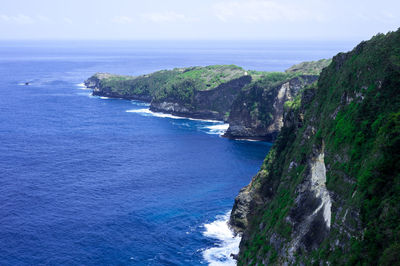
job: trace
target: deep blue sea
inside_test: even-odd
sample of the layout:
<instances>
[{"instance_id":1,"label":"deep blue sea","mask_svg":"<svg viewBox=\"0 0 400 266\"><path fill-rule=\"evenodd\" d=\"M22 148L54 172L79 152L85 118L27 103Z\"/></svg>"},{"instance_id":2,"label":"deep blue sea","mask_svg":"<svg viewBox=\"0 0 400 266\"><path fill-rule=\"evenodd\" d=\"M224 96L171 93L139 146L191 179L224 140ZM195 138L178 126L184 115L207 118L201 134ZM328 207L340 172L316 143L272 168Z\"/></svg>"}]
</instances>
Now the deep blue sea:
<instances>
[{"instance_id":1,"label":"deep blue sea","mask_svg":"<svg viewBox=\"0 0 400 266\"><path fill-rule=\"evenodd\" d=\"M247 69L281 71L296 63L330 57L353 46L349 43L221 42L168 42L46 41L24 42L8 41L0 43L0 265L169 265L234 264L227 256L236 249L240 239L234 238L226 225L227 215L240 188L247 184L258 170L271 145L271 143L229 140L218 136L226 126L220 122L191 120L149 112L147 104L141 102L95 97L80 84L97 71L136 75L177 67L217 64L237 64Z\"/></svg>"}]
</instances>

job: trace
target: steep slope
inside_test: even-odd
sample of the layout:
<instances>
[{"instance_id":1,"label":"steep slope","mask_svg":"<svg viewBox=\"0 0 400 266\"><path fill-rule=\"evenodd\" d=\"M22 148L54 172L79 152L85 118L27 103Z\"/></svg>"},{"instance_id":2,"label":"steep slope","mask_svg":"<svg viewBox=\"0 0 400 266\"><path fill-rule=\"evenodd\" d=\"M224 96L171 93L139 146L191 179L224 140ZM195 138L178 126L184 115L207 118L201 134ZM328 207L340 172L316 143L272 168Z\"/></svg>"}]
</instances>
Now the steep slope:
<instances>
[{"instance_id":1,"label":"steep slope","mask_svg":"<svg viewBox=\"0 0 400 266\"><path fill-rule=\"evenodd\" d=\"M351 52L337 54L329 66L322 71L318 84L306 89L296 101L287 103L283 128L259 172L247 187L242 189L235 201L230 223L235 230L243 233L238 260L238 265L295 264L332 264L389 265L398 263L400 251L400 157L400 30L385 35L379 34L367 42L362 42Z\"/></svg>"},{"instance_id":2,"label":"steep slope","mask_svg":"<svg viewBox=\"0 0 400 266\"><path fill-rule=\"evenodd\" d=\"M233 79L220 85L213 89L207 90L196 90L196 80L185 80L172 86L170 91L165 93L163 88L156 92L151 104L150 110L154 111L170 113L176 115L204 119L226 120L228 114L231 108L233 102L243 87L250 83L252 79L251 75L246 75L239 78Z\"/></svg>"},{"instance_id":3,"label":"steep slope","mask_svg":"<svg viewBox=\"0 0 400 266\"><path fill-rule=\"evenodd\" d=\"M297 96L300 91L317 80L318 75L303 75L295 77L282 73L272 73L266 76L244 88L233 103L228 120L229 126L225 136L231 138L238 138L240 139L247 138L271 141L275 139L283 125L283 112L285 102L292 100Z\"/></svg>"}]
</instances>

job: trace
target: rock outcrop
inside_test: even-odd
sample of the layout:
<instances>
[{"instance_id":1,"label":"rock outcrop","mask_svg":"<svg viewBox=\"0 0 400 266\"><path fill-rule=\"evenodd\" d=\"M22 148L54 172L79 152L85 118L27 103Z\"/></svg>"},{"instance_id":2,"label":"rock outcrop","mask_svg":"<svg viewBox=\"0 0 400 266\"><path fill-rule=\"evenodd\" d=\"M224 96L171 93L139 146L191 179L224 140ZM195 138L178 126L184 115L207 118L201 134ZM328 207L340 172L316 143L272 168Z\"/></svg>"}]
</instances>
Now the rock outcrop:
<instances>
[{"instance_id":1,"label":"rock outcrop","mask_svg":"<svg viewBox=\"0 0 400 266\"><path fill-rule=\"evenodd\" d=\"M251 76L246 75L222 84L211 90L195 91L193 96L189 103L173 97L161 100L153 99L151 103L150 110L160 112L170 113L175 115L195 118L204 119L227 120L227 114L231 109L232 104L243 87L249 84L252 80Z\"/></svg>"},{"instance_id":2,"label":"rock outcrop","mask_svg":"<svg viewBox=\"0 0 400 266\"><path fill-rule=\"evenodd\" d=\"M283 125L284 104L288 101L292 101L297 96L300 91L317 80L319 76L313 75L304 75L286 80L277 84L261 84L255 83L237 97L232 106L228 120L229 126L225 136L231 138L245 139L246 138L270 141L276 140L275 139Z\"/></svg>"}]
</instances>

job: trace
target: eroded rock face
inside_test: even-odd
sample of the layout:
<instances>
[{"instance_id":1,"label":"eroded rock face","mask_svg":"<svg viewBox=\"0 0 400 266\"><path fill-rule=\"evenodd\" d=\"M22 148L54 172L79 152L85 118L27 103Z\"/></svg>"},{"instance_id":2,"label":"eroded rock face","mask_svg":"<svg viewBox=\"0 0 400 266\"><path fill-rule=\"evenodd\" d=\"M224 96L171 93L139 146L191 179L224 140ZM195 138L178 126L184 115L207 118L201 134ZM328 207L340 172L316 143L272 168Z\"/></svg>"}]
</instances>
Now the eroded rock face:
<instances>
[{"instance_id":1,"label":"eroded rock face","mask_svg":"<svg viewBox=\"0 0 400 266\"><path fill-rule=\"evenodd\" d=\"M250 204L253 198L254 191L251 187L251 185L249 185L241 189L238 195L235 199L235 201L231 214L230 221L230 225L236 234L239 233L243 233L243 232L248 225L247 216L248 213L250 208Z\"/></svg>"},{"instance_id":2,"label":"eroded rock face","mask_svg":"<svg viewBox=\"0 0 400 266\"><path fill-rule=\"evenodd\" d=\"M297 195L294 206L286 220L293 225L292 240L283 250L287 250L288 254L287 259L293 263L295 260L295 254L302 250L310 252L311 251L319 246L328 234L331 226L331 210L332 204L330 195L326 187L326 169L324 161L324 149L310 161L309 166L310 172L307 177L297 188Z\"/></svg>"},{"instance_id":3,"label":"eroded rock face","mask_svg":"<svg viewBox=\"0 0 400 266\"><path fill-rule=\"evenodd\" d=\"M330 228L331 224L331 208L332 204L330 195L326 187L326 169L324 161L324 152L322 151L316 158L314 162L311 165L311 189L315 194L315 196L321 200L321 205L313 212L316 213L323 209L323 216L327 227Z\"/></svg>"},{"instance_id":4,"label":"eroded rock face","mask_svg":"<svg viewBox=\"0 0 400 266\"><path fill-rule=\"evenodd\" d=\"M308 173L306 178L296 187L296 199L285 220L293 228L289 242L278 234L272 233L268 241L271 246L273 246L280 256L285 257L286 262L294 263L296 259L296 254L303 252L309 252L318 247L329 233L331 225L331 214L332 202L330 194L326 187L326 169L324 161L324 153L323 150L308 162ZM249 215L254 215L260 207L267 203L273 195L272 188L274 186L271 182L261 185L260 182L265 178L265 174L260 173L255 176L250 184L242 189L236 199L231 214L230 223L231 227L236 233L243 234L245 240L249 238L248 231L245 231L249 224ZM262 231L264 228L264 224L260 222L258 230ZM266 191L266 187L270 187L270 192Z\"/></svg>"},{"instance_id":5,"label":"eroded rock face","mask_svg":"<svg viewBox=\"0 0 400 266\"><path fill-rule=\"evenodd\" d=\"M161 101L153 100L151 103L150 110L159 112L163 112L181 116L204 119L226 120L227 116L231 108L233 102L243 87L251 82L251 76L242 76L242 77L226 82L211 90L201 91L195 91L192 101L190 103L181 101L177 99L168 99Z\"/></svg>"},{"instance_id":6,"label":"eroded rock face","mask_svg":"<svg viewBox=\"0 0 400 266\"><path fill-rule=\"evenodd\" d=\"M243 138L258 139L272 141L275 139L283 125L284 104L287 101L293 100L298 94L301 89L317 80L319 76L300 76L284 82L276 86L262 88L255 86L246 91L241 92L233 104L230 113L228 120L229 126L225 136L231 138Z\"/></svg>"}]
</instances>

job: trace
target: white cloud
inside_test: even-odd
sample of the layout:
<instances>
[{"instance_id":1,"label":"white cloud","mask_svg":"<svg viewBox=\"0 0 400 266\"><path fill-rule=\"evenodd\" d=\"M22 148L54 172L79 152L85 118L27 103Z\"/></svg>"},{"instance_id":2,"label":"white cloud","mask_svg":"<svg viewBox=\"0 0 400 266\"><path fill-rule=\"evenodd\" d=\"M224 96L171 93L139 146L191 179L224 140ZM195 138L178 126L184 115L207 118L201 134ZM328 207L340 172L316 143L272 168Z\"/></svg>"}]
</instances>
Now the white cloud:
<instances>
[{"instance_id":1,"label":"white cloud","mask_svg":"<svg viewBox=\"0 0 400 266\"><path fill-rule=\"evenodd\" d=\"M320 21L324 19L321 14L316 14L298 4L290 3L282 3L282 1L256 0L249 0L245 1L229 1L219 2L213 5L214 15L220 20L224 22L234 21L253 22L258 22L262 21L266 22L285 21L291 22L316 20Z\"/></svg>"},{"instance_id":2,"label":"white cloud","mask_svg":"<svg viewBox=\"0 0 400 266\"><path fill-rule=\"evenodd\" d=\"M164 12L148 13L142 15L142 16L145 20L157 23L170 22L184 21L188 21L193 20L185 15L170 11L166 11L168 12Z\"/></svg>"},{"instance_id":3,"label":"white cloud","mask_svg":"<svg viewBox=\"0 0 400 266\"><path fill-rule=\"evenodd\" d=\"M8 23L19 24L33 24L35 21L32 17L21 14L15 15L10 15L0 14L0 20L1 20Z\"/></svg>"},{"instance_id":4,"label":"white cloud","mask_svg":"<svg viewBox=\"0 0 400 266\"><path fill-rule=\"evenodd\" d=\"M125 16L117 16L115 17L114 17L111 21L118 24L129 24L133 22L133 19L131 17Z\"/></svg>"}]
</instances>

